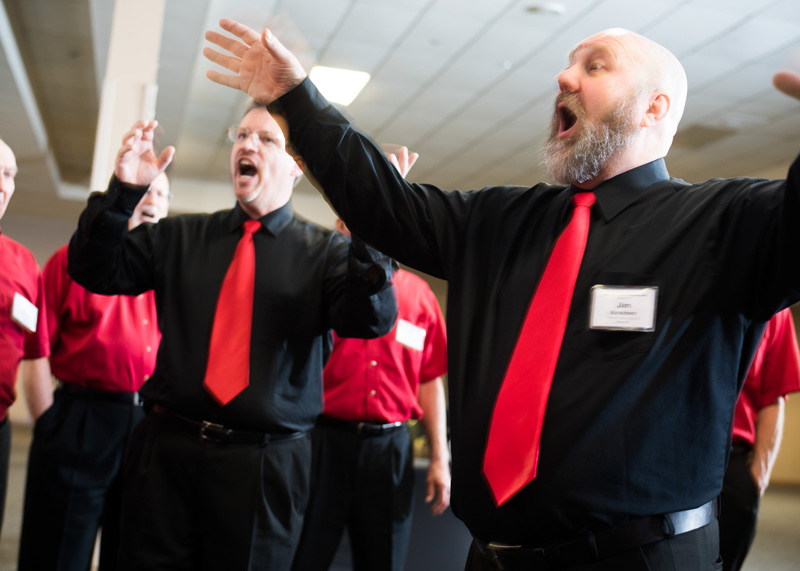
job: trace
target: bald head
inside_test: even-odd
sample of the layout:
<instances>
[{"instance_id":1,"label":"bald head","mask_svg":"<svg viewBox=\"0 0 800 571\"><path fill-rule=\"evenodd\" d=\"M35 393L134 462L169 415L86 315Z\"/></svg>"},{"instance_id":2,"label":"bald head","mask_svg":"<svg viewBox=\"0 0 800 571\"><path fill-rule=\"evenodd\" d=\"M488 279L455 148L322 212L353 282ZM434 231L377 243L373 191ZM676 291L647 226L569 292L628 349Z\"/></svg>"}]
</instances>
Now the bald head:
<instances>
[{"instance_id":1,"label":"bald head","mask_svg":"<svg viewBox=\"0 0 800 571\"><path fill-rule=\"evenodd\" d=\"M601 32L586 39L574 50L573 54L583 46L595 43L605 43L614 46L629 57L631 62L637 65L641 80L640 87L651 94L664 93L669 98L669 109L665 118L670 124L670 136L674 135L683 113L687 95L687 79L682 64L669 50L657 43L637 33L621 28L612 28Z\"/></svg>"},{"instance_id":2,"label":"bald head","mask_svg":"<svg viewBox=\"0 0 800 571\"><path fill-rule=\"evenodd\" d=\"M15 190L15 178L17 170L16 158L12 150L4 141L0 140L0 219L2 218L7 208L7 206Z\"/></svg>"}]
</instances>

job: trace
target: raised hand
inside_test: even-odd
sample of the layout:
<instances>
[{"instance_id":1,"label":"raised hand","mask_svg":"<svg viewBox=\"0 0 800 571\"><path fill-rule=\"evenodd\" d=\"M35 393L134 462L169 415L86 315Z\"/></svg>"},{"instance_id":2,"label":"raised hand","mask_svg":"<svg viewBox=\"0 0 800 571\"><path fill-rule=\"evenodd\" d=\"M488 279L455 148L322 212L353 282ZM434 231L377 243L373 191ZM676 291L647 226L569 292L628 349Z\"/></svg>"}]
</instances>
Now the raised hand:
<instances>
[{"instance_id":1,"label":"raised hand","mask_svg":"<svg viewBox=\"0 0 800 571\"><path fill-rule=\"evenodd\" d=\"M773 79L773 82L776 88L788 95L797 99L800 99L800 74L784 71L776 74Z\"/></svg>"},{"instance_id":2,"label":"raised hand","mask_svg":"<svg viewBox=\"0 0 800 571\"><path fill-rule=\"evenodd\" d=\"M246 26L230 19L222 19L219 26L238 39L213 31L206 31L205 39L232 55L207 47L203 49L203 55L212 62L232 71L234 75L224 74L216 70L208 70L205 75L211 80L222 85L243 91L259 103L268 104L301 83L306 76L304 69L295 56L266 28L260 35Z\"/></svg>"},{"instance_id":3,"label":"raised hand","mask_svg":"<svg viewBox=\"0 0 800 571\"><path fill-rule=\"evenodd\" d=\"M401 146L394 152L386 152L385 154L387 158L396 168L401 175L404 179L415 163L419 156L418 153L409 153L408 147Z\"/></svg>"},{"instance_id":4,"label":"raised hand","mask_svg":"<svg viewBox=\"0 0 800 571\"><path fill-rule=\"evenodd\" d=\"M166 147L157 158L154 152L153 141L155 128L159 125L157 121L138 121L123 137L122 145L116 157L115 170L116 177L123 183L140 186L149 186L154 179L165 170L172 160L175 150L172 146Z\"/></svg>"}]
</instances>

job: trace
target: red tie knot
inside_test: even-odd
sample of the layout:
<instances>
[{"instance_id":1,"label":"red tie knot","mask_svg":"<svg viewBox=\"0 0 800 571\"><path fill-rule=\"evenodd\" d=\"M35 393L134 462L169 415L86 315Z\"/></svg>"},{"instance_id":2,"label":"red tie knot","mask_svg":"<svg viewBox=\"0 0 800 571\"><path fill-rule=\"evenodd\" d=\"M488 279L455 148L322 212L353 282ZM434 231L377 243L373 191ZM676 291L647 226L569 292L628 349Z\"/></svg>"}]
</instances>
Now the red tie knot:
<instances>
[{"instance_id":1,"label":"red tie knot","mask_svg":"<svg viewBox=\"0 0 800 571\"><path fill-rule=\"evenodd\" d=\"M595 194L590 192L580 193L574 195L573 200L576 207L582 206L591 207L595 203L596 199Z\"/></svg>"},{"instance_id":2,"label":"red tie knot","mask_svg":"<svg viewBox=\"0 0 800 571\"><path fill-rule=\"evenodd\" d=\"M252 234L256 233L259 229L261 225L260 221L251 219L244 222L243 229L244 234Z\"/></svg>"}]
</instances>

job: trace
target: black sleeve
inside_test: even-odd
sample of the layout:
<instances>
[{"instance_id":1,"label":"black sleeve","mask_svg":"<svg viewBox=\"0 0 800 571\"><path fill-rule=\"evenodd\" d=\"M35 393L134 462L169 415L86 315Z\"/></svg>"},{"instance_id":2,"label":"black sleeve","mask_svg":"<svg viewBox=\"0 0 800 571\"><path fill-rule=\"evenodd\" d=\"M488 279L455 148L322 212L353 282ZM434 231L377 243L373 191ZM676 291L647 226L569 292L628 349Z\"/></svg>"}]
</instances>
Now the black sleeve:
<instances>
[{"instance_id":1,"label":"black sleeve","mask_svg":"<svg viewBox=\"0 0 800 571\"><path fill-rule=\"evenodd\" d=\"M394 325L397 314L397 303L396 294L392 281L394 266L393 260L371 247L356 237L351 240L340 234L332 234L332 260L324 294L328 303L330 324L339 336L346 337L373 338L384 335L390 331Z\"/></svg>"},{"instance_id":2,"label":"black sleeve","mask_svg":"<svg viewBox=\"0 0 800 571\"><path fill-rule=\"evenodd\" d=\"M90 291L101 294L117 294L136 295L153 288L152 279L152 261L154 249L151 230L153 225L142 224L132 232L128 232L128 221L134 209L148 188L122 184L116 177L112 177L108 190L104 192L95 192L90 195L87 206L80 216L77 229L70 240L68 255L68 271L71 278Z\"/></svg>"}]
</instances>

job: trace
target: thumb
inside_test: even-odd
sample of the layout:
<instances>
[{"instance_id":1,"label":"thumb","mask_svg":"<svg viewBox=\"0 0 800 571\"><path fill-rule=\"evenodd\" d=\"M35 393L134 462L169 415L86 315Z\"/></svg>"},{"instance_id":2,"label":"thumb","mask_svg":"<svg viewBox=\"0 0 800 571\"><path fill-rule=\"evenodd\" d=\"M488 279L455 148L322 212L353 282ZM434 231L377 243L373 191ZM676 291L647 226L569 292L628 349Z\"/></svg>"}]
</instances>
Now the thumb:
<instances>
[{"instance_id":1,"label":"thumb","mask_svg":"<svg viewBox=\"0 0 800 571\"><path fill-rule=\"evenodd\" d=\"M267 51L274 60L282 65L288 73L286 74L287 78L294 80L295 85L300 83L306 76L305 70L303 69L302 65L292 52L282 44L269 28L265 28L262 32L262 44Z\"/></svg>"},{"instance_id":2,"label":"thumb","mask_svg":"<svg viewBox=\"0 0 800 571\"><path fill-rule=\"evenodd\" d=\"M269 28L265 28L262 32L262 44L274 59L283 62L293 59L293 55L274 35Z\"/></svg>"},{"instance_id":3,"label":"thumb","mask_svg":"<svg viewBox=\"0 0 800 571\"><path fill-rule=\"evenodd\" d=\"M163 172L173 160L175 152L175 146L169 146L164 148L158 158L158 162L160 171Z\"/></svg>"}]
</instances>

